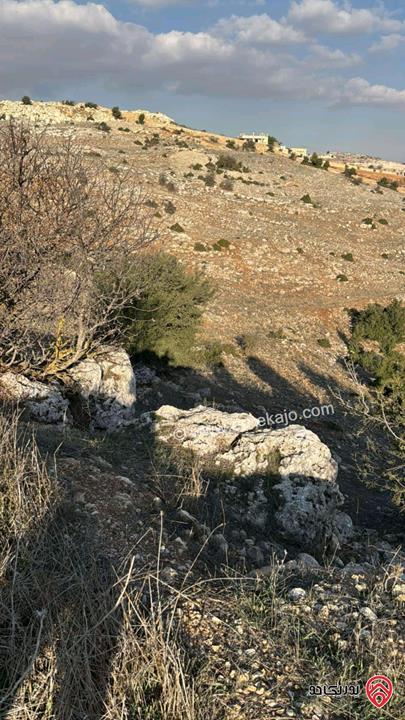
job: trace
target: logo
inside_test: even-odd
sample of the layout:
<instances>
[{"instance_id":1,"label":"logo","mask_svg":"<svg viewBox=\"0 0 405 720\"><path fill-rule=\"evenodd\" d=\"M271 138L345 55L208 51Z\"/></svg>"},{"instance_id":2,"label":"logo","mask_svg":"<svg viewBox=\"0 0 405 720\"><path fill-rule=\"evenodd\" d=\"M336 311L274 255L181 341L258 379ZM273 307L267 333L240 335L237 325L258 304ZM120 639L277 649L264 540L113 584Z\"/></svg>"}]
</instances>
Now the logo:
<instances>
[{"instance_id":1,"label":"logo","mask_svg":"<svg viewBox=\"0 0 405 720\"><path fill-rule=\"evenodd\" d=\"M389 701L393 693L393 685L387 676L377 675L370 678L367 682L365 688L366 694L369 700L375 707L379 709L385 706Z\"/></svg>"}]
</instances>

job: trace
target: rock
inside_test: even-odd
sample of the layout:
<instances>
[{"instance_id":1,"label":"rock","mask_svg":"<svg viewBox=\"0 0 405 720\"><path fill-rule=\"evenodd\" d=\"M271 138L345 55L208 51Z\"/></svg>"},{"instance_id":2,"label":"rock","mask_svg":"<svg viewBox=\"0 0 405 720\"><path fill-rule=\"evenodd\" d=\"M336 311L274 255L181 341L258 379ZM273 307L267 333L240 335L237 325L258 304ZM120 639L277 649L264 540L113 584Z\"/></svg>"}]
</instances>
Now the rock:
<instances>
[{"instance_id":1,"label":"rock","mask_svg":"<svg viewBox=\"0 0 405 720\"><path fill-rule=\"evenodd\" d=\"M338 467L328 447L321 442L317 435L301 426L295 425L279 429L259 428L257 419L249 413L227 413L217 409L200 406L190 410L183 410L170 406L163 406L155 414L154 430L159 441L189 449L202 461L223 471L225 477L230 477L230 487L236 487L235 477L254 477L254 485L245 502L244 519L250 526L264 533L270 522L283 538L309 552L319 555L327 548L335 551L350 538L352 531L352 522L349 516L338 510L345 500L336 483Z\"/></svg>"},{"instance_id":2,"label":"rock","mask_svg":"<svg viewBox=\"0 0 405 720\"><path fill-rule=\"evenodd\" d=\"M293 602L301 602L305 599L307 594L305 590L302 588L297 587L292 589L291 589L289 593L288 594L288 598Z\"/></svg>"},{"instance_id":3,"label":"rock","mask_svg":"<svg viewBox=\"0 0 405 720\"><path fill-rule=\"evenodd\" d=\"M332 482L318 482L310 478L296 477L277 484L273 487L279 509L275 513L275 520L280 532L284 538L317 555L327 546L335 550L350 537L348 530L352 525L350 517L345 515L345 523L342 522L341 514L338 510L345 500L336 483Z\"/></svg>"},{"instance_id":4,"label":"rock","mask_svg":"<svg viewBox=\"0 0 405 720\"><path fill-rule=\"evenodd\" d=\"M155 429L159 438L167 442L180 442L185 447L194 451L197 456L204 457L219 453L223 446L230 447L237 439L240 434L257 427L257 421L253 416L247 413L227 414L202 405L190 410L181 410L171 406L162 406L156 413Z\"/></svg>"},{"instance_id":5,"label":"rock","mask_svg":"<svg viewBox=\"0 0 405 720\"><path fill-rule=\"evenodd\" d=\"M92 427L96 429L114 430L122 426L130 424L134 419L136 395L136 384L135 377L129 357L124 349L108 352L96 359L88 359L81 362L69 371L68 375L73 389L81 399L86 401Z\"/></svg>"},{"instance_id":6,"label":"rock","mask_svg":"<svg viewBox=\"0 0 405 720\"><path fill-rule=\"evenodd\" d=\"M271 466L277 461L276 471L283 479L298 475L334 482L337 477L338 467L329 450L314 433L301 426L294 425L277 430L267 429L259 429L257 419L249 413L227 413L211 408L200 406L190 410L183 410L168 406L163 406L156 413L154 428L159 439L165 442L180 442L185 447L192 450L198 457L214 456L218 465L222 463L230 468L235 475L247 475L271 472Z\"/></svg>"},{"instance_id":7,"label":"rock","mask_svg":"<svg viewBox=\"0 0 405 720\"><path fill-rule=\"evenodd\" d=\"M28 379L24 375L7 372L0 376L0 389L6 398L15 403L20 403L25 406L31 418L39 422L50 423L55 424L65 422L67 418L68 410L68 402L63 396L59 384L55 383L47 385L38 381Z\"/></svg>"},{"instance_id":8,"label":"rock","mask_svg":"<svg viewBox=\"0 0 405 720\"><path fill-rule=\"evenodd\" d=\"M316 568L320 568L320 565L316 559L312 556L306 553L299 553L297 558L300 564L301 564L308 567Z\"/></svg>"},{"instance_id":9,"label":"rock","mask_svg":"<svg viewBox=\"0 0 405 720\"><path fill-rule=\"evenodd\" d=\"M377 617L375 613L369 607L365 606L360 609L360 614L367 620L371 622L373 622L377 621Z\"/></svg>"}]
</instances>

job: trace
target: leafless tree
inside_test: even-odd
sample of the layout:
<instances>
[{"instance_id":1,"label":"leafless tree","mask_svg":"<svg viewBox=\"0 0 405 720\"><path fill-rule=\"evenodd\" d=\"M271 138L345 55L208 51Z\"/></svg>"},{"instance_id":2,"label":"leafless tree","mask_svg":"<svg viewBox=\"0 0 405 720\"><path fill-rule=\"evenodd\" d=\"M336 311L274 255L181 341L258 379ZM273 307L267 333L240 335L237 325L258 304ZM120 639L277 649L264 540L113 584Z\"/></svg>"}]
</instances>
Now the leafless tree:
<instances>
[{"instance_id":1,"label":"leafless tree","mask_svg":"<svg viewBox=\"0 0 405 720\"><path fill-rule=\"evenodd\" d=\"M137 289L128 280L136 255L156 237L152 211L147 207L143 193L131 172L113 174L101 163L90 160L72 139L55 140L49 133L12 120L0 129L0 367L14 368L38 376L58 375L85 356L117 341L117 324L113 321ZM102 282L103 276L109 278L108 284Z\"/></svg>"}]
</instances>

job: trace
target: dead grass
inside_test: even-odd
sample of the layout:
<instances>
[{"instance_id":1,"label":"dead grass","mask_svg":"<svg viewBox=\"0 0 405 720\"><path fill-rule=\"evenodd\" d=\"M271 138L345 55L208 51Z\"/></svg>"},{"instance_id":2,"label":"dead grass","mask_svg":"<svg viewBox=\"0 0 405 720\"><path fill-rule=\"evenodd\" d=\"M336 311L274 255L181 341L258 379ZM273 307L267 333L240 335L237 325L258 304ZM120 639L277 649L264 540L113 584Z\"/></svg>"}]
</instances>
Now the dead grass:
<instances>
[{"instance_id":1,"label":"dead grass","mask_svg":"<svg viewBox=\"0 0 405 720\"><path fill-rule=\"evenodd\" d=\"M19 437L18 418L0 417L2 502L0 508L1 559L0 572L0 599L2 611L0 650L0 716L12 720L98 718L106 720L202 720L221 717L204 661L191 653L181 633L178 612L178 595L171 594L159 577L159 564L148 573L136 575L131 557L119 566L105 555L91 524L83 525L71 513L66 488L60 489L55 473L49 473L40 458L34 440L28 437Z\"/></svg>"}]
</instances>

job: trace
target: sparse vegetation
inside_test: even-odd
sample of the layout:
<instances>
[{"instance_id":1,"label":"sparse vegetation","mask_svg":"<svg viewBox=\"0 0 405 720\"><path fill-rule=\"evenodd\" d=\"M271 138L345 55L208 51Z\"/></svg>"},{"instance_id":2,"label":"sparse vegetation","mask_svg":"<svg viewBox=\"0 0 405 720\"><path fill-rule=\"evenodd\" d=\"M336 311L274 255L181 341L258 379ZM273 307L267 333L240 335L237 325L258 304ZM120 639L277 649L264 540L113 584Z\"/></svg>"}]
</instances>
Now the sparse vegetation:
<instances>
[{"instance_id":1,"label":"sparse vegetation","mask_svg":"<svg viewBox=\"0 0 405 720\"><path fill-rule=\"evenodd\" d=\"M352 167L346 166L345 165L344 175L350 179L357 175L357 171L356 168Z\"/></svg>"},{"instance_id":2,"label":"sparse vegetation","mask_svg":"<svg viewBox=\"0 0 405 720\"><path fill-rule=\"evenodd\" d=\"M31 99L29 96L25 95L26 96L23 96L21 100L22 104L28 106L33 104Z\"/></svg>"},{"instance_id":3,"label":"sparse vegetation","mask_svg":"<svg viewBox=\"0 0 405 720\"><path fill-rule=\"evenodd\" d=\"M102 121L97 126L99 130L105 133L109 133L111 130L111 128L106 122Z\"/></svg>"},{"instance_id":4,"label":"sparse vegetation","mask_svg":"<svg viewBox=\"0 0 405 720\"><path fill-rule=\"evenodd\" d=\"M111 111L113 118L117 120L120 119L122 119L122 113L119 107L118 106L114 106Z\"/></svg>"},{"instance_id":5,"label":"sparse vegetation","mask_svg":"<svg viewBox=\"0 0 405 720\"><path fill-rule=\"evenodd\" d=\"M145 123L145 113L140 113L138 117L137 122L140 125L144 125Z\"/></svg>"},{"instance_id":6,"label":"sparse vegetation","mask_svg":"<svg viewBox=\"0 0 405 720\"><path fill-rule=\"evenodd\" d=\"M178 233L184 233L185 231L183 227L178 223L174 223L170 228L171 231Z\"/></svg>"},{"instance_id":7,"label":"sparse vegetation","mask_svg":"<svg viewBox=\"0 0 405 720\"><path fill-rule=\"evenodd\" d=\"M244 151L251 152L255 152L256 150L256 144L254 140L250 139L247 140L243 142L242 148Z\"/></svg>"}]
</instances>

